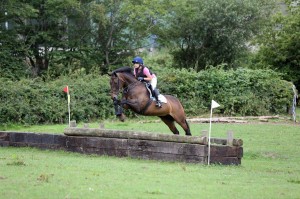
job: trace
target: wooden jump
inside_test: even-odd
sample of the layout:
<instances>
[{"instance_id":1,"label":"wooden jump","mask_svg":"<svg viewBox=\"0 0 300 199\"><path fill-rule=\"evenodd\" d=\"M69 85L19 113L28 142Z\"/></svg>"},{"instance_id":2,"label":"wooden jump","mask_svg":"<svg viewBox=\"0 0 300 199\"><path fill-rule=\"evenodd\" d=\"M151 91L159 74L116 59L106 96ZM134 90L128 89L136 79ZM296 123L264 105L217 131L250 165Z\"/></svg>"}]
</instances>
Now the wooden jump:
<instances>
[{"instance_id":1,"label":"wooden jump","mask_svg":"<svg viewBox=\"0 0 300 199\"><path fill-rule=\"evenodd\" d=\"M208 139L204 136L186 136L154 133L116 130L103 129L99 128L83 128L72 127L64 129L64 135L43 134L33 133L3 132L0 131L0 146L25 146L49 149L58 149L89 154L107 155L121 157L127 157L145 159L149 159L165 161L179 161L191 163L196 163L207 164L208 154ZM230 165L231 164L237 165L241 164L241 159L243 155L242 140L238 139L233 139L231 134L228 139L211 138L211 152L210 163Z\"/></svg>"}]
</instances>

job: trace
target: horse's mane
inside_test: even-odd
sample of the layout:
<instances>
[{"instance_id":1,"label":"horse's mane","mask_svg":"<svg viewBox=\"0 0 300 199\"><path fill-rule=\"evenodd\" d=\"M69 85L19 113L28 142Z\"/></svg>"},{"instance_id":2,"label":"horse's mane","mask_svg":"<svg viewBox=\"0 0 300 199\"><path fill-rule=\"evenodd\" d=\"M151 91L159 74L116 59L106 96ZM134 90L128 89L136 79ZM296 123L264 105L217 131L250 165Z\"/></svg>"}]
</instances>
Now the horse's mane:
<instances>
[{"instance_id":1,"label":"horse's mane","mask_svg":"<svg viewBox=\"0 0 300 199\"><path fill-rule=\"evenodd\" d=\"M133 75L132 68L128 67L129 66L126 66L119 68L111 72L113 73L117 73L121 72L130 73L132 75Z\"/></svg>"}]
</instances>

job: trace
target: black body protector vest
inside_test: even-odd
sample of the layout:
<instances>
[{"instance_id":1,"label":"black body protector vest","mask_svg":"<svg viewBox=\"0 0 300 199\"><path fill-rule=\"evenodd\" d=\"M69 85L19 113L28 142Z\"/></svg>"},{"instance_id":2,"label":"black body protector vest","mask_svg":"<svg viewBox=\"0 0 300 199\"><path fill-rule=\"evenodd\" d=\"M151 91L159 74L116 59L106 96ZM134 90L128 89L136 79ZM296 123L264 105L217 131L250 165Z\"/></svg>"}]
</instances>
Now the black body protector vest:
<instances>
[{"instance_id":1,"label":"black body protector vest","mask_svg":"<svg viewBox=\"0 0 300 199\"><path fill-rule=\"evenodd\" d=\"M136 78L140 77L144 77L144 78L148 76L144 75L143 71L145 66L141 66L141 70L139 71L140 66L139 68L135 68L134 71L135 69ZM152 75L153 74L149 68L150 75L151 74ZM150 82L148 81L144 80L147 82Z\"/></svg>"}]
</instances>

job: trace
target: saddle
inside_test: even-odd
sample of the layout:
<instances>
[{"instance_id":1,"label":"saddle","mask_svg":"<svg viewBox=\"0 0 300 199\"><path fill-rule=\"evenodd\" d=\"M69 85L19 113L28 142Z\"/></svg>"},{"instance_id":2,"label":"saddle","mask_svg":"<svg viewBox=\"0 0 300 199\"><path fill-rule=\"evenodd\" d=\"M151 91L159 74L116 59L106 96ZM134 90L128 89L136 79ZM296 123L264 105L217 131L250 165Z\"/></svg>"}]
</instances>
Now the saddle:
<instances>
[{"instance_id":1,"label":"saddle","mask_svg":"<svg viewBox=\"0 0 300 199\"><path fill-rule=\"evenodd\" d=\"M157 101L156 100L152 92L151 85L150 83L146 82L144 82L146 89L148 90L150 99L152 99L153 101ZM160 95L159 93L158 98L162 103L167 103L167 100L165 96L161 94Z\"/></svg>"}]
</instances>

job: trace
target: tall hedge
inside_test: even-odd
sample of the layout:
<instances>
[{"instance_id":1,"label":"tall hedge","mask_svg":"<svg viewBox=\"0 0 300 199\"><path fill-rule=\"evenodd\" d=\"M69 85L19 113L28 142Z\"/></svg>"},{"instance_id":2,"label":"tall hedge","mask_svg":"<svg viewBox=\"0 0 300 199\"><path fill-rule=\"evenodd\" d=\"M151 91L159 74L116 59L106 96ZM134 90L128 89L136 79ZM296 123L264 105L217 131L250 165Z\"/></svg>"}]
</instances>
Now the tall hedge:
<instances>
[{"instance_id":1,"label":"tall hedge","mask_svg":"<svg viewBox=\"0 0 300 199\"><path fill-rule=\"evenodd\" d=\"M159 68L157 74L159 79L158 86L161 93L174 95L180 99L184 106L188 116L193 116L201 114L209 113L211 100L215 100L222 106L216 110L221 114L228 115L257 115L285 113L292 100L292 86L289 82L282 80L279 74L271 70L252 70L248 69L224 70L221 68L211 68L197 73L193 71L185 70L175 70L163 69ZM34 80L24 79L20 81L12 81L5 79L0 79L0 124L11 123L33 124L46 123L62 123L68 121L67 95L63 92L63 88L68 84L71 96L71 118L76 120L85 122L97 119L102 119L114 117L114 111L112 102L109 95L109 76L100 76L96 74L80 75L70 77L63 77L58 80L47 82L38 79Z\"/></svg>"},{"instance_id":2,"label":"tall hedge","mask_svg":"<svg viewBox=\"0 0 300 199\"><path fill-rule=\"evenodd\" d=\"M78 121L87 121L95 119L102 119L107 118L113 115L113 111L111 107L111 101L109 95L109 80L108 76L86 75L87 76L75 77L64 77L58 80L50 82L45 82L41 80L6 81L3 79L0 80L0 124L7 123L20 123L27 124L50 123L62 123L68 121L68 116L67 95L63 92L63 88L67 85L69 86L71 101L71 118Z\"/></svg>"},{"instance_id":3,"label":"tall hedge","mask_svg":"<svg viewBox=\"0 0 300 199\"><path fill-rule=\"evenodd\" d=\"M212 67L197 73L187 70L177 70L171 73L160 72L160 88L163 93L171 93L177 96L183 103L188 114L193 115L203 113L208 113L212 99L218 102L221 106L217 111L222 114L227 115L259 115L285 113L293 98L292 84L282 79L279 73L277 73L271 70L255 70L240 68L233 70L225 70L221 68L214 68Z\"/></svg>"}]
</instances>

